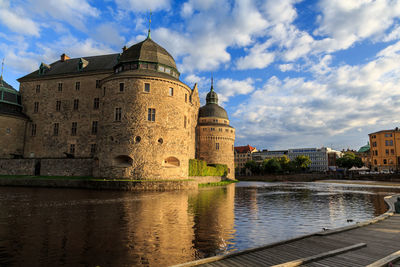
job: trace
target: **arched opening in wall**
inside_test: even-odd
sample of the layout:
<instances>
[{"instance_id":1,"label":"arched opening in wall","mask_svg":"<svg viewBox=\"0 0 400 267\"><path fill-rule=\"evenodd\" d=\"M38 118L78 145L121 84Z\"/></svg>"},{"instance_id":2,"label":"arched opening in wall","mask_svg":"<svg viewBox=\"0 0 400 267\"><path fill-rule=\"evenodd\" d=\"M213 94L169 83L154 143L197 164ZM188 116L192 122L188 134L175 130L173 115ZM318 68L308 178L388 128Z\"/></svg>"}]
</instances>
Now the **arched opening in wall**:
<instances>
[{"instance_id":1,"label":"arched opening in wall","mask_svg":"<svg viewBox=\"0 0 400 267\"><path fill-rule=\"evenodd\" d=\"M113 161L113 165L117 167L131 167L133 163L133 159L130 157L125 155L122 155L115 157Z\"/></svg>"},{"instance_id":2,"label":"arched opening in wall","mask_svg":"<svg viewBox=\"0 0 400 267\"><path fill-rule=\"evenodd\" d=\"M228 175L230 172L230 168L228 168Z\"/></svg>"},{"instance_id":3,"label":"arched opening in wall","mask_svg":"<svg viewBox=\"0 0 400 267\"><path fill-rule=\"evenodd\" d=\"M167 167L171 167L171 168L175 167L179 167L180 165L180 161L175 157L169 157L165 159L164 158L162 166Z\"/></svg>"}]
</instances>

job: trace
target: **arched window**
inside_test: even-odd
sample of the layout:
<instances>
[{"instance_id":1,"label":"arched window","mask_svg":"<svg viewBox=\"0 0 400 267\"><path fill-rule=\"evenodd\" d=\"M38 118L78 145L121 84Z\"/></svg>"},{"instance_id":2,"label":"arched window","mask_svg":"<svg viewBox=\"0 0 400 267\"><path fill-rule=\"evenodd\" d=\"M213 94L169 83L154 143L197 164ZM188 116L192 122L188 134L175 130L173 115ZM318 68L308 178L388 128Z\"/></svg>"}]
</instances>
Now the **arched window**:
<instances>
[{"instance_id":1,"label":"arched window","mask_svg":"<svg viewBox=\"0 0 400 267\"><path fill-rule=\"evenodd\" d=\"M385 158L383 161L383 164L387 164L387 160Z\"/></svg>"},{"instance_id":2,"label":"arched window","mask_svg":"<svg viewBox=\"0 0 400 267\"><path fill-rule=\"evenodd\" d=\"M121 155L116 157L115 156L113 163L114 163L113 165L117 167L131 167L133 163L133 159L130 157L125 155Z\"/></svg>"},{"instance_id":3,"label":"arched window","mask_svg":"<svg viewBox=\"0 0 400 267\"><path fill-rule=\"evenodd\" d=\"M169 157L165 159L164 160L162 166L167 167L179 167L180 165L180 161L175 157Z\"/></svg>"},{"instance_id":4,"label":"arched window","mask_svg":"<svg viewBox=\"0 0 400 267\"><path fill-rule=\"evenodd\" d=\"M374 163L374 165L377 165L377 160L375 158Z\"/></svg>"}]
</instances>

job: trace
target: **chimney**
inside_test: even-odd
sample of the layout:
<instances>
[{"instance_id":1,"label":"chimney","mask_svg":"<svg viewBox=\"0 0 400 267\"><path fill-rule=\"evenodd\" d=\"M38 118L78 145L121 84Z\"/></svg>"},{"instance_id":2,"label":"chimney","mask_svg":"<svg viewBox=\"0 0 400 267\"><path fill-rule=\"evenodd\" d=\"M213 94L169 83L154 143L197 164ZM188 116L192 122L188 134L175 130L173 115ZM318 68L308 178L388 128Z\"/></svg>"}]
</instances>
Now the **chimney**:
<instances>
[{"instance_id":1,"label":"chimney","mask_svg":"<svg viewBox=\"0 0 400 267\"><path fill-rule=\"evenodd\" d=\"M71 58L64 53L61 55L61 62L67 61L67 60Z\"/></svg>"},{"instance_id":2,"label":"chimney","mask_svg":"<svg viewBox=\"0 0 400 267\"><path fill-rule=\"evenodd\" d=\"M123 53L124 52L128 49L127 48L125 45L122 49Z\"/></svg>"}]
</instances>

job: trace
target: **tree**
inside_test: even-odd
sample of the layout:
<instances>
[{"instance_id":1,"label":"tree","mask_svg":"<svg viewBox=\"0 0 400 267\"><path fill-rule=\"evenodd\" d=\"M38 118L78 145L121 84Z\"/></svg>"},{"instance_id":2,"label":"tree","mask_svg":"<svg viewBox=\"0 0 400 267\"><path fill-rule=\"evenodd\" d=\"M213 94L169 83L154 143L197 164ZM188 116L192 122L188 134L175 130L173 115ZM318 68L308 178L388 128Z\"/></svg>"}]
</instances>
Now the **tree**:
<instances>
[{"instance_id":1,"label":"tree","mask_svg":"<svg viewBox=\"0 0 400 267\"><path fill-rule=\"evenodd\" d=\"M278 160L279 159L273 158L272 159L268 159L264 160L262 164L262 168L264 173L276 173L281 171L282 169L280 164Z\"/></svg>"},{"instance_id":2,"label":"tree","mask_svg":"<svg viewBox=\"0 0 400 267\"><path fill-rule=\"evenodd\" d=\"M290 159L285 155L283 156L278 158L278 161L281 167L282 171L290 171L291 167L290 169Z\"/></svg>"},{"instance_id":3,"label":"tree","mask_svg":"<svg viewBox=\"0 0 400 267\"><path fill-rule=\"evenodd\" d=\"M350 152L343 154L343 157L337 159L336 161L338 166L340 167L349 169L353 167L353 166L357 167L361 167L364 165L360 157L355 156L355 154L351 152Z\"/></svg>"},{"instance_id":4,"label":"tree","mask_svg":"<svg viewBox=\"0 0 400 267\"><path fill-rule=\"evenodd\" d=\"M311 161L309 157L308 156L300 155L295 158L295 165L297 169L305 170L308 169L311 164Z\"/></svg>"},{"instance_id":5,"label":"tree","mask_svg":"<svg viewBox=\"0 0 400 267\"><path fill-rule=\"evenodd\" d=\"M245 162L245 168L249 169L252 173L253 174L259 174L261 173L261 169L259 164L252 160Z\"/></svg>"}]
</instances>

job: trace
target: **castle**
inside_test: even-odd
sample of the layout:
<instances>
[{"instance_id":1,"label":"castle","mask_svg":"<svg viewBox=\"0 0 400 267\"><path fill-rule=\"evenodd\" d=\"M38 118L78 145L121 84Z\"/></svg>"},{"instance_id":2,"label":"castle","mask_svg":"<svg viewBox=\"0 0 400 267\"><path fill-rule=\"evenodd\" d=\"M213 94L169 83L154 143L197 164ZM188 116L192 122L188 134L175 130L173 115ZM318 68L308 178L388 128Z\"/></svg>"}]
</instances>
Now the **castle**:
<instances>
[{"instance_id":1,"label":"castle","mask_svg":"<svg viewBox=\"0 0 400 267\"><path fill-rule=\"evenodd\" d=\"M206 99L206 105L200 107L199 95L197 85L191 88L179 80L180 75L173 57L163 48L151 39L149 31L148 37L143 41L128 48L124 47L122 53L76 58L70 58L64 53L58 61L48 65L42 62L39 69L19 79L20 87L19 93L1 79L0 90L0 158L35 159L35 175L48 175L53 173L41 171L45 160L57 159L59 168L64 168L73 159L83 159L80 164L85 168L90 165L91 174L95 177L142 179L184 179L188 177L189 159L203 159L209 164L226 164L228 168L227 178L234 178L234 149L235 129L230 125L227 113L218 103L218 97L212 85ZM11 164L3 164L3 169Z\"/></svg>"}]
</instances>

